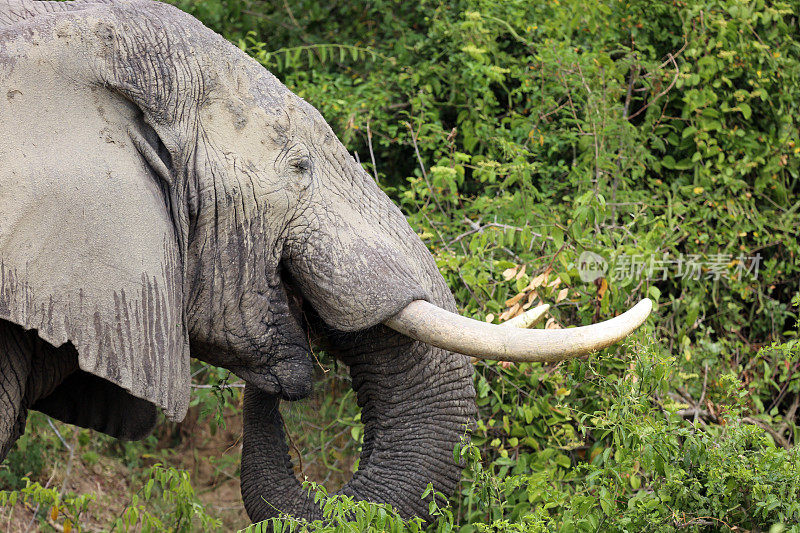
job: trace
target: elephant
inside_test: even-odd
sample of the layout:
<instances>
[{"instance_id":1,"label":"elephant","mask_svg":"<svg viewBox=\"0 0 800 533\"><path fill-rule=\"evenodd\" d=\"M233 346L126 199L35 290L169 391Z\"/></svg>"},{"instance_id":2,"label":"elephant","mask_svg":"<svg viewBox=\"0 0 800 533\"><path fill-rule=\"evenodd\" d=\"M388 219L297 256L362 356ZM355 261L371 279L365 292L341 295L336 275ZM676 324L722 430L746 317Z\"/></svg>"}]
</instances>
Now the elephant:
<instances>
[{"instance_id":1,"label":"elephant","mask_svg":"<svg viewBox=\"0 0 800 533\"><path fill-rule=\"evenodd\" d=\"M278 405L310 395L313 373L310 342L320 345L348 366L366 430L358 470L340 492L356 498L392 504L404 516L430 517L422 495L429 483L442 494L452 494L462 474L452 452L476 417L471 357L509 361L555 361L589 353L621 340L644 322L653 305L646 299L616 318L587 326L554 330L508 328L458 316L455 302L430 253L399 210L343 146L317 110L290 91L257 62L192 17L171 6L150 0L0 1L0 459L24 431L29 409L122 439L139 439L153 429L160 409L170 421L180 421L186 413L190 394L190 356L230 371L245 381L241 492L249 517L261 521L282 512L309 519L321 516L292 471Z\"/></svg>"}]
</instances>

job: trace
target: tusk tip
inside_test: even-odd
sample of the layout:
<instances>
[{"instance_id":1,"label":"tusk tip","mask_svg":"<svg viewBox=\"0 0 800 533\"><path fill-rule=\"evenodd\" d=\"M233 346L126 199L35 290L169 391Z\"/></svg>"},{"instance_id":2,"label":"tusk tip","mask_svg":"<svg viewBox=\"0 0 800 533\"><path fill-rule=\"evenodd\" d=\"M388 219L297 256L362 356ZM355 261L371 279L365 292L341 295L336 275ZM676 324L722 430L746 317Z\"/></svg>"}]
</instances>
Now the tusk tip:
<instances>
[{"instance_id":1,"label":"tusk tip","mask_svg":"<svg viewBox=\"0 0 800 533\"><path fill-rule=\"evenodd\" d=\"M619 316L621 317L625 316L629 318L626 321L628 325L627 332L622 336L624 337L632 333L644 323L652 311L653 305L653 301L649 298L644 298L622 315Z\"/></svg>"},{"instance_id":2,"label":"tusk tip","mask_svg":"<svg viewBox=\"0 0 800 533\"><path fill-rule=\"evenodd\" d=\"M634 306L631 310L632 311L636 310L638 315L641 317L641 322L644 322L651 312L653 307L653 301L649 298L644 298Z\"/></svg>"}]
</instances>

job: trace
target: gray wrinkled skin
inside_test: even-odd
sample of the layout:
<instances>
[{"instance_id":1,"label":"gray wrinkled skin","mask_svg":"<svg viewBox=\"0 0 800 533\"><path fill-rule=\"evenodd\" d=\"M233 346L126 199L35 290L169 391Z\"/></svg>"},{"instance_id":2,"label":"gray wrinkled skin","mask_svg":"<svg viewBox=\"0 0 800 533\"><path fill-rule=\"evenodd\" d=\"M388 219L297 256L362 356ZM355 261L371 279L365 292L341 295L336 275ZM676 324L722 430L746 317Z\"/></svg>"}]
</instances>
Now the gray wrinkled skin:
<instances>
[{"instance_id":1,"label":"gray wrinkled skin","mask_svg":"<svg viewBox=\"0 0 800 533\"><path fill-rule=\"evenodd\" d=\"M425 299L452 311L455 303L427 250L398 210L342 146L318 112L247 56L189 16L167 5L143 0L51 2L0 0L0 458L23 431L27 408L41 410L57 418L123 438L139 438L151 430L159 407L173 420L183 419L189 401L189 355L231 370L247 381L241 493L251 519L263 519L284 511L311 518L317 512L301 492L289 462L277 407L280 399L300 399L311 392L310 335L349 365L367 431L359 470L342 491L360 498L396 504L403 514L427 516L427 503L419 498L430 481L439 492L451 493L460 476L451 451L475 415L469 359L413 341L379 325L414 299Z\"/></svg>"}]
</instances>

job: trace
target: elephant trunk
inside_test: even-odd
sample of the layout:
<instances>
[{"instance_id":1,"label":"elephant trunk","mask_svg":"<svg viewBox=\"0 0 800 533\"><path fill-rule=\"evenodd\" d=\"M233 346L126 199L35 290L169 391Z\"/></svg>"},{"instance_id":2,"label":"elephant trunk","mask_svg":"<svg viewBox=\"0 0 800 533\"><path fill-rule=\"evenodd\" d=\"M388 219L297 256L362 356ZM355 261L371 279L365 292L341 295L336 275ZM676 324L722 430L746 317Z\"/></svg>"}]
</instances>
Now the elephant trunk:
<instances>
[{"instance_id":1,"label":"elephant trunk","mask_svg":"<svg viewBox=\"0 0 800 533\"><path fill-rule=\"evenodd\" d=\"M375 350L375 339L352 347L341 357L349 367L365 427L364 443L359 469L341 492L362 499L392 504L404 517L417 516L428 518L428 502L421 497L429 482L438 491L448 495L452 494L460 478L461 466L453 460L453 449L467 433L475 414L472 368L467 358L408 338L380 326L380 345Z\"/></svg>"},{"instance_id":2,"label":"elephant trunk","mask_svg":"<svg viewBox=\"0 0 800 533\"><path fill-rule=\"evenodd\" d=\"M403 517L419 516L428 519L428 500L421 497L430 482L436 491L450 495L460 479L461 466L453 460L453 449L467 431L475 415L472 369L467 358L415 341L381 326L359 334L330 333L335 337L336 353L349 367L365 427L364 441L358 470L340 492L358 499L392 504ZM242 493L249 516L256 521L274 517L282 511L310 519L319 518L320 511L302 490L292 471L277 409L277 400L248 386L245 402L245 437L242 458Z\"/></svg>"},{"instance_id":3,"label":"elephant trunk","mask_svg":"<svg viewBox=\"0 0 800 533\"><path fill-rule=\"evenodd\" d=\"M242 496L247 513L255 521L265 520L278 514L283 511L312 520L319 518L321 513L303 491L300 482L295 477L283 430L283 421L278 408L280 401L279 396L268 394L253 385L247 385L245 392L243 415L244 419L244 428L241 475L240 479Z\"/></svg>"}]
</instances>

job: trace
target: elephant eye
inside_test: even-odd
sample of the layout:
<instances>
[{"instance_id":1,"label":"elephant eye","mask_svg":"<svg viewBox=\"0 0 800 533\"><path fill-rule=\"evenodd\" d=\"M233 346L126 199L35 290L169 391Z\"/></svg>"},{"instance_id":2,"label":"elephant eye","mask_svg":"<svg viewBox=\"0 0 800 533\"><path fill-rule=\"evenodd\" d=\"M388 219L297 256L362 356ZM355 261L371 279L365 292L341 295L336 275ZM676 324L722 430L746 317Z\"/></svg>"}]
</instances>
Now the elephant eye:
<instances>
[{"instance_id":1,"label":"elephant eye","mask_svg":"<svg viewBox=\"0 0 800 533\"><path fill-rule=\"evenodd\" d=\"M293 159L290 163L291 167L297 171L301 173L305 173L311 169L311 160L307 157L298 157L300 158Z\"/></svg>"}]
</instances>

